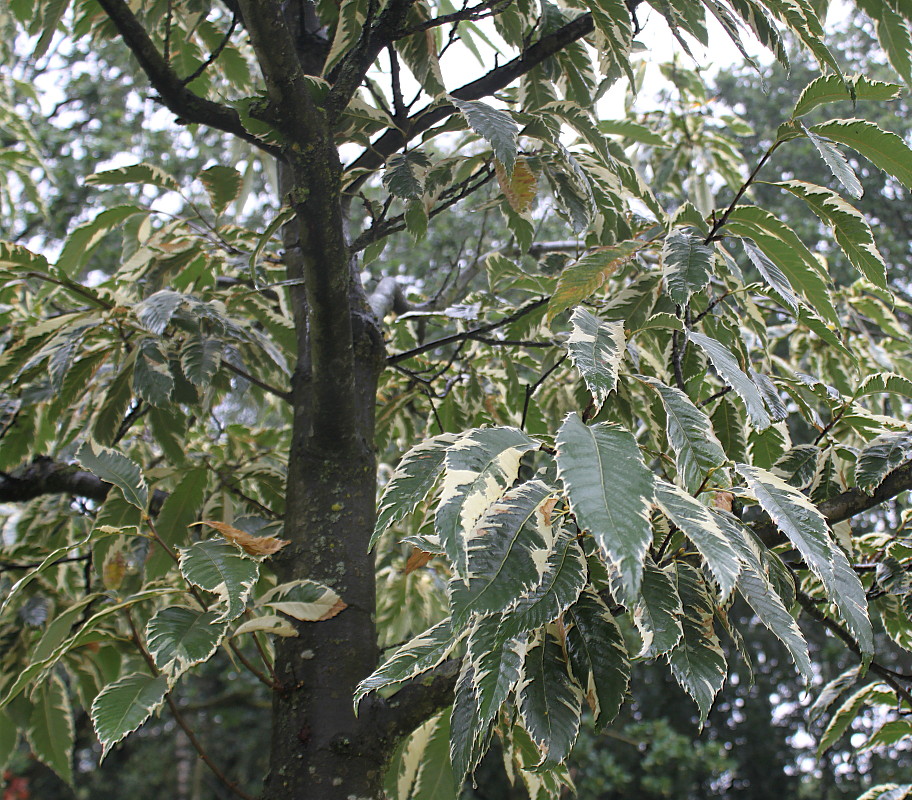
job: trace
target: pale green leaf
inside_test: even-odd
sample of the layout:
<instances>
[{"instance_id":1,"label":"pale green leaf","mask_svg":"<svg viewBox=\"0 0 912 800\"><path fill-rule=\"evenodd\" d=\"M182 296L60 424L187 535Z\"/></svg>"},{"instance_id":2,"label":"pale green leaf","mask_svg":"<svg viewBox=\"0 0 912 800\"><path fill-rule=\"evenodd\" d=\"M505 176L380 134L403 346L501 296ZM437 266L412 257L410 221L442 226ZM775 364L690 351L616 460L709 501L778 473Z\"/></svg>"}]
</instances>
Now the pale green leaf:
<instances>
[{"instance_id":1,"label":"pale green leaf","mask_svg":"<svg viewBox=\"0 0 912 800\"><path fill-rule=\"evenodd\" d=\"M198 176L205 187L212 207L217 215L223 213L230 203L236 200L242 191L244 179L242 175L232 167L220 165L213 165L201 171Z\"/></svg>"},{"instance_id":2,"label":"pale green leaf","mask_svg":"<svg viewBox=\"0 0 912 800\"><path fill-rule=\"evenodd\" d=\"M102 480L117 486L123 493L125 499L144 512L148 503L148 488L138 465L118 451L98 446L93 446L91 442L85 441L77 453L76 458L85 468Z\"/></svg>"},{"instance_id":3,"label":"pale green leaf","mask_svg":"<svg viewBox=\"0 0 912 800\"><path fill-rule=\"evenodd\" d=\"M802 92L792 113L792 118L797 118L805 115L821 105L837 102L852 102L853 98L845 81L834 75L816 77ZM848 82L854 89L856 100L890 101L896 99L903 88L896 84L870 79L862 75L852 79Z\"/></svg>"},{"instance_id":4,"label":"pale green leaf","mask_svg":"<svg viewBox=\"0 0 912 800\"><path fill-rule=\"evenodd\" d=\"M134 307L134 312L141 326L151 333L157 336L163 334L174 313L184 300L184 295L178 292L167 290L162 290L152 294Z\"/></svg>"},{"instance_id":5,"label":"pale green leaf","mask_svg":"<svg viewBox=\"0 0 912 800\"><path fill-rule=\"evenodd\" d=\"M188 380L195 385L204 388L209 386L221 363L224 344L218 339L197 334L188 338L181 349L181 367Z\"/></svg>"},{"instance_id":6,"label":"pale green leaf","mask_svg":"<svg viewBox=\"0 0 912 800\"><path fill-rule=\"evenodd\" d=\"M882 434L867 444L862 451L855 466L855 481L857 486L869 494L873 493L889 474L912 458L912 433L903 431Z\"/></svg>"},{"instance_id":7,"label":"pale green leaf","mask_svg":"<svg viewBox=\"0 0 912 800\"><path fill-rule=\"evenodd\" d=\"M247 600L258 577L258 562L246 556L240 548L219 537L195 543L190 547L179 551L179 566L182 573L189 582L205 590L217 594L225 606L223 612L217 615L215 621L232 620L244 611Z\"/></svg>"},{"instance_id":8,"label":"pale green leaf","mask_svg":"<svg viewBox=\"0 0 912 800\"><path fill-rule=\"evenodd\" d=\"M652 538L649 511L654 495L654 477L644 463L635 439L628 431L613 423L604 423L592 426L585 425L575 413L570 413L558 432L556 441L558 470L567 492L572 510L581 529L590 531L604 554L619 571L623 597L617 598L628 607L633 607L639 592L645 555Z\"/></svg>"},{"instance_id":9,"label":"pale green leaf","mask_svg":"<svg viewBox=\"0 0 912 800\"><path fill-rule=\"evenodd\" d=\"M170 371L167 357L161 350L157 341L150 338L139 341L133 375L133 389L136 395L155 406L164 406L170 401L174 386L174 379Z\"/></svg>"},{"instance_id":10,"label":"pale green leaf","mask_svg":"<svg viewBox=\"0 0 912 800\"><path fill-rule=\"evenodd\" d=\"M703 243L703 237L681 230L673 230L666 238L662 254L662 261L664 265L664 278L668 294L676 304L685 305L693 294L703 289L708 283L713 272L714 248Z\"/></svg>"},{"instance_id":11,"label":"pale green leaf","mask_svg":"<svg viewBox=\"0 0 912 800\"><path fill-rule=\"evenodd\" d=\"M893 133L885 131L873 122L861 119L840 119L816 125L810 129L815 133L831 140L851 147L884 171L896 178L906 188L912 190L912 151L905 143L902 138Z\"/></svg>"},{"instance_id":12,"label":"pale green leaf","mask_svg":"<svg viewBox=\"0 0 912 800\"><path fill-rule=\"evenodd\" d=\"M66 687L57 675L48 681L40 682L33 697L33 705L27 732L28 741L36 757L55 772L65 782L72 785L73 779L72 766L74 743L74 726L72 710Z\"/></svg>"},{"instance_id":13,"label":"pale green leaf","mask_svg":"<svg viewBox=\"0 0 912 800\"><path fill-rule=\"evenodd\" d=\"M317 622L332 618L346 608L346 604L334 590L320 583L305 579L300 579L287 583L281 584L269 590L258 600L257 605L267 607L280 612L300 621Z\"/></svg>"},{"instance_id":14,"label":"pale green leaf","mask_svg":"<svg viewBox=\"0 0 912 800\"><path fill-rule=\"evenodd\" d=\"M225 634L227 623L218 620L218 614L210 611L206 612L177 606L172 606L160 610L147 624L145 635L148 649L158 669L168 678L169 684L173 685L177 678L191 667L207 660L214 654Z\"/></svg>"},{"instance_id":15,"label":"pale green leaf","mask_svg":"<svg viewBox=\"0 0 912 800\"><path fill-rule=\"evenodd\" d=\"M834 144L805 128L805 132L828 167L833 175L843 186L850 195L857 199L863 196L863 188L857 176L844 155Z\"/></svg>"},{"instance_id":16,"label":"pale green leaf","mask_svg":"<svg viewBox=\"0 0 912 800\"><path fill-rule=\"evenodd\" d=\"M169 191L179 191L180 187L176 179L159 167L148 163L140 163L92 174L85 179L86 185L101 186L106 186L140 184L151 185Z\"/></svg>"}]
</instances>

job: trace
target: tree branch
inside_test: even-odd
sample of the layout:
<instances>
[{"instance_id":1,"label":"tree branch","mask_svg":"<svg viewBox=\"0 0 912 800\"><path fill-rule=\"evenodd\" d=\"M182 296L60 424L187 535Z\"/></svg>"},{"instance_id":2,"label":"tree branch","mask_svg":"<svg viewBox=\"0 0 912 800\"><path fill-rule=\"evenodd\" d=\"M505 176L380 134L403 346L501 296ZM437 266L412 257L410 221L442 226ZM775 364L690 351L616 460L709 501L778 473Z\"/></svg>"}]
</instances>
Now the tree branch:
<instances>
[{"instance_id":1,"label":"tree branch","mask_svg":"<svg viewBox=\"0 0 912 800\"><path fill-rule=\"evenodd\" d=\"M178 117L178 121L185 124L198 123L229 133L276 157L280 156L280 150L254 136L245 129L237 112L231 108L201 97L189 90L160 53L144 27L124 0L98 0L100 4L114 24L123 40L131 51L160 97L161 102Z\"/></svg>"}]
</instances>

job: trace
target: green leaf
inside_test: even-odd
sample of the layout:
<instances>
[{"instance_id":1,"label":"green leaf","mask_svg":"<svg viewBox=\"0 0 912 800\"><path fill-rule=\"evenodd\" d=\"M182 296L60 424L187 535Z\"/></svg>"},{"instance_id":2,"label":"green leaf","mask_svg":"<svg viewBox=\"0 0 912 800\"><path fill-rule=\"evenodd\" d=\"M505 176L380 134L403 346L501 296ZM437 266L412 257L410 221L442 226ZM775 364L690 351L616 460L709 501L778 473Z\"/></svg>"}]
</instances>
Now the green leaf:
<instances>
[{"instance_id":1,"label":"green leaf","mask_svg":"<svg viewBox=\"0 0 912 800\"><path fill-rule=\"evenodd\" d=\"M134 306L134 312L141 326L154 335L159 336L163 334L174 313L185 299L183 294L169 290L160 290Z\"/></svg>"},{"instance_id":2,"label":"green leaf","mask_svg":"<svg viewBox=\"0 0 912 800\"><path fill-rule=\"evenodd\" d=\"M895 694L891 691L884 691L882 684L869 684L860 688L846 699L834 714L819 740L818 745L818 757L822 756L825 752L838 742L858 716L862 709L867 704L874 705L880 703L887 705L895 705L896 701Z\"/></svg>"},{"instance_id":3,"label":"green leaf","mask_svg":"<svg viewBox=\"0 0 912 800\"><path fill-rule=\"evenodd\" d=\"M157 533L164 543L173 549L182 546L189 542L188 528L196 520L198 512L202 508L209 477L209 470L206 465L182 470L179 483L169 492L163 503L155 523ZM153 580L167 573L173 565L173 559L167 550L159 545L151 548L145 563L145 576L147 580Z\"/></svg>"},{"instance_id":4,"label":"green leaf","mask_svg":"<svg viewBox=\"0 0 912 800\"><path fill-rule=\"evenodd\" d=\"M147 338L140 341L137 347L137 352L133 375L133 389L136 395L155 406L167 406L174 388L174 379L170 371L167 358L160 348L156 340Z\"/></svg>"},{"instance_id":5,"label":"green leaf","mask_svg":"<svg viewBox=\"0 0 912 800\"><path fill-rule=\"evenodd\" d=\"M572 510L581 529L589 530L610 562L619 570L622 596L619 601L631 608L635 604L641 581L644 558L652 537L649 513L654 494L654 477L644 463L635 439L628 431L613 423L603 423L592 426L586 426L574 412L565 419L556 437L558 471L566 489Z\"/></svg>"},{"instance_id":6,"label":"green leaf","mask_svg":"<svg viewBox=\"0 0 912 800\"><path fill-rule=\"evenodd\" d=\"M17 748L19 740L19 736L16 724L7 712L0 710L0 770L5 770L10 760Z\"/></svg>"},{"instance_id":7,"label":"green leaf","mask_svg":"<svg viewBox=\"0 0 912 800\"><path fill-rule=\"evenodd\" d=\"M520 678L527 644L527 637L522 634L504 639L500 629L501 614L480 617L469 633L466 656L472 663L477 706L478 725L485 728L495 719L501 707Z\"/></svg>"},{"instance_id":8,"label":"green leaf","mask_svg":"<svg viewBox=\"0 0 912 800\"><path fill-rule=\"evenodd\" d=\"M181 367L188 380L195 385L204 388L208 387L212 379L217 372L221 363L224 345L220 340L198 334L187 339L181 350Z\"/></svg>"},{"instance_id":9,"label":"green leaf","mask_svg":"<svg viewBox=\"0 0 912 800\"><path fill-rule=\"evenodd\" d=\"M734 390L744 402L753 427L760 431L772 424L765 407L763 399L755 384L741 369L734 355L726 347L716 340L704 334L689 330L688 335L689 340L700 347L706 354L724 382Z\"/></svg>"},{"instance_id":10,"label":"green leaf","mask_svg":"<svg viewBox=\"0 0 912 800\"><path fill-rule=\"evenodd\" d=\"M871 495L889 474L912 458L912 433L903 431L883 434L868 443L862 451L855 466L855 481L858 487Z\"/></svg>"},{"instance_id":11,"label":"green leaf","mask_svg":"<svg viewBox=\"0 0 912 800\"><path fill-rule=\"evenodd\" d=\"M224 611L216 616L215 622L234 619L244 611L247 600L258 577L258 562L244 555L238 547L220 538L216 538L195 543L190 547L179 551L179 565L181 572L189 582L207 591L215 593L225 605Z\"/></svg>"},{"instance_id":12,"label":"green leaf","mask_svg":"<svg viewBox=\"0 0 912 800\"><path fill-rule=\"evenodd\" d=\"M883 289L887 289L885 261L877 247L873 234L863 214L837 194L823 187L799 181L791 180L776 184L798 197L802 198L816 215L832 228L836 240L849 260L862 276Z\"/></svg>"},{"instance_id":13,"label":"green leaf","mask_svg":"<svg viewBox=\"0 0 912 800\"><path fill-rule=\"evenodd\" d=\"M457 436L450 433L443 433L416 445L403 456L386 486L380 499L374 531L368 548L373 548L377 541L389 526L411 513L428 494L442 471L447 448L457 440Z\"/></svg>"},{"instance_id":14,"label":"green leaf","mask_svg":"<svg viewBox=\"0 0 912 800\"><path fill-rule=\"evenodd\" d=\"M102 480L117 486L123 493L125 499L142 511L146 509L148 502L148 488L138 465L118 451L98 446L94 448L91 442L85 441L76 454L77 460L88 470Z\"/></svg>"},{"instance_id":15,"label":"green leaf","mask_svg":"<svg viewBox=\"0 0 912 800\"><path fill-rule=\"evenodd\" d=\"M857 199L863 196L863 188L857 176L844 155L834 144L805 128L805 132L832 173L851 196Z\"/></svg>"},{"instance_id":16,"label":"green leaf","mask_svg":"<svg viewBox=\"0 0 912 800\"><path fill-rule=\"evenodd\" d=\"M243 177L235 168L219 165L213 165L199 172L198 177L205 187L208 194L211 205L217 216L222 214L231 202L236 200L240 194L243 187Z\"/></svg>"},{"instance_id":17,"label":"green leaf","mask_svg":"<svg viewBox=\"0 0 912 800\"><path fill-rule=\"evenodd\" d=\"M769 259L786 275L790 283L809 303L817 313L835 326L839 327L839 319L828 288L828 275L820 263L790 227L769 212L754 206L738 206L729 217L726 227L727 232L752 238Z\"/></svg>"},{"instance_id":18,"label":"green leaf","mask_svg":"<svg viewBox=\"0 0 912 800\"><path fill-rule=\"evenodd\" d=\"M433 728L421 755L420 764L411 795L409 800L457 800L453 771L449 753L450 735L450 714L442 713L436 719L432 718Z\"/></svg>"},{"instance_id":19,"label":"green leaf","mask_svg":"<svg viewBox=\"0 0 912 800\"><path fill-rule=\"evenodd\" d=\"M398 683L438 666L452 650L458 640L453 634L449 619L445 619L403 645L388 659L369 676L359 683L354 695L354 706L356 710L361 700L367 693Z\"/></svg>"},{"instance_id":20,"label":"green leaf","mask_svg":"<svg viewBox=\"0 0 912 800\"><path fill-rule=\"evenodd\" d=\"M454 625L461 628L472 611L481 614L503 611L521 595L535 587L542 580L536 555L547 551L552 538L551 525L546 523L540 506L554 491L538 480L520 484L490 506L466 539L467 570L464 582L456 578L451 585Z\"/></svg>"},{"instance_id":21,"label":"green leaf","mask_svg":"<svg viewBox=\"0 0 912 800\"><path fill-rule=\"evenodd\" d=\"M258 600L257 605L270 608L300 621L311 622L323 621L335 616L347 607L336 592L323 584L308 579L301 579L278 585L267 592Z\"/></svg>"},{"instance_id":22,"label":"green leaf","mask_svg":"<svg viewBox=\"0 0 912 800\"><path fill-rule=\"evenodd\" d=\"M837 61L824 42L824 32L820 20L809 0L765 0L764 5L787 26L806 47L811 51L821 67L826 66L841 79L845 80L842 74Z\"/></svg>"},{"instance_id":23,"label":"green leaf","mask_svg":"<svg viewBox=\"0 0 912 800\"><path fill-rule=\"evenodd\" d=\"M700 574L687 563L676 561L675 581L684 611L682 622L683 633L680 643L667 655L672 673L680 685L695 701L700 711L700 725L704 723L717 693L723 685L727 671L727 665L718 639L713 628L713 607Z\"/></svg>"},{"instance_id":24,"label":"green leaf","mask_svg":"<svg viewBox=\"0 0 912 800\"><path fill-rule=\"evenodd\" d=\"M142 725L163 703L168 687L167 679L163 675L153 676L146 674L132 673L105 687L94 700L91 710L91 718L98 738L102 746L102 759L106 756L111 747Z\"/></svg>"},{"instance_id":25,"label":"green leaf","mask_svg":"<svg viewBox=\"0 0 912 800\"><path fill-rule=\"evenodd\" d=\"M424 192L424 181L431 161L421 150L411 150L406 153L393 155L387 162L385 172L382 180L383 184L392 195L406 199L420 199Z\"/></svg>"},{"instance_id":26,"label":"green leaf","mask_svg":"<svg viewBox=\"0 0 912 800\"><path fill-rule=\"evenodd\" d=\"M69 234L56 264L57 268L62 275L76 279L91 255L105 236L117 228L130 217L138 215L148 215L148 211L135 206L125 205L107 209L99 213L93 220L78 227Z\"/></svg>"},{"instance_id":27,"label":"green leaf","mask_svg":"<svg viewBox=\"0 0 912 800\"><path fill-rule=\"evenodd\" d=\"M546 317L549 323L560 313L577 305L591 296L600 289L610 276L624 263L630 260L645 244L640 241L625 241L596 251L587 255L565 268L559 276L556 289L550 300Z\"/></svg>"},{"instance_id":28,"label":"green leaf","mask_svg":"<svg viewBox=\"0 0 912 800\"><path fill-rule=\"evenodd\" d=\"M670 650L678 644L682 635L681 619L683 615L681 600L674 583L667 570L660 569L651 559L647 557L644 570L640 596L634 609L633 620L642 638L642 646L639 657L654 658Z\"/></svg>"},{"instance_id":29,"label":"green leaf","mask_svg":"<svg viewBox=\"0 0 912 800\"><path fill-rule=\"evenodd\" d=\"M566 343L571 360L584 379L599 409L608 396L617 386L618 370L625 353L624 323L620 322L603 322L584 308L578 307L573 313L570 320L572 328L571 334Z\"/></svg>"},{"instance_id":30,"label":"green leaf","mask_svg":"<svg viewBox=\"0 0 912 800\"><path fill-rule=\"evenodd\" d=\"M85 179L85 184L93 186L106 186L140 184L151 185L169 191L180 191L180 186L175 178L157 166L147 163L140 163L92 174Z\"/></svg>"},{"instance_id":31,"label":"green leaf","mask_svg":"<svg viewBox=\"0 0 912 800\"><path fill-rule=\"evenodd\" d=\"M741 238L742 245L748 258L764 279L783 301L787 305L797 312L799 302L788 279L775 263L769 259L763 251L749 238Z\"/></svg>"},{"instance_id":32,"label":"green leaf","mask_svg":"<svg viewBox=\"0 0 912 800\"><path fill-rule=\"evenodd\" d=\"M821 105L837 102L852 102L853 98L845 81L834 75L816 77L802 92L792 113L792 119L803 116ZM849 84L854 88L855 100L890 101L897 99L903 88L896 84L870 79L862 75L849 80Z\"/></svg>"},{"instance_id":33,"label":"green leaf","mask_svg":"<svg viewBox=\"0 0 912 800\"><path fill-rule=\"evenodd\" d=\"M474 663L468 659L464 659L456 686L455 699L450 719L451 732L450 737L450 754L456 788L461 788L468 773L474 770L485 750L488 729L478 723L478 699L474 681Z\"/></svg>"},{"instance_id":34,"label":"green leaf","mask_svg":"<svg viewBox=\"0 0 912 800\"><path fill-rule=\"evenodd\" d=\"M157 668L167 677L169 685L173 685L179 676L191 667L207 660L213 655L224 637L227 625L224 621L219 621L216 613L211 611L205 612L177 606L172 606L160 610L148 623L145 632L147 647L155 662Z\"/></svg>"},{"instance_id":35,"label":"green leaf","mask_svg":"<svg viewBox=\"0 0 912 800\"><path fill-rule=\"evenodd\" d=\"M703 237L681 230L673 230L666 238L662 254L662 261L664 265L664 275L667 291L672 300L679 305L686 305L692 295L707 286L713 271L714 247L704 244Z\"/></svg>"},{"instance_id":36,"label":"green leaf","mask_svg":"<svg viewBox=\"0 0 912 800\"><path fill-rule=\"evenodd\" d=\"M907 85L912 85L912 38L908 23L909 17L907 12L905 18L891 7L891 1L875 0L859 0L858 5L874 20L877 38L886 54L890 64Z\"/></svg>"},{"instance_id":37,"label":"green leaf","mask_svg":"<svg viewBox=\"0 0 912 800\"><path fill-rule=\"evenodd\" d=\"M636 142L652 146L665 148L670 146L668 141L659 133L653 131L643 125L628 119L621 119L617 120L602 120L598 122L598 129L604 134L621 136L625 141Z\"/></svg>"},{"instance_id":38,"label":"green leaf","mask_svg":"<svg viewBox=\"0 0 912 800\"><path fill-rule=\"evenodd\" d=\"M798 549L807 565L824 584L829 598L837 607L864 654L873 654L873 633L868 615L864 589L842 550L830 535L826 520L805 496L771 473L759 468L737 463L736 468L745 479L752 493L777 526Z\"/></svg>"},{"instance_id":39,"label":"green leaf","mask_svg":"<svg viewBox=\"0 0 912 800\"><path fill-rule=\"evenodd\" d=\"M490 505L501 496L517 477L522 454L537 448L539 444L517 428L501 427L469 431L448 448L444 460L446 471L441 492L441 499L435 515L435 529L450 560L459 575L465 577L468 572L466 548L466 538Z\"/></svg>"},{"instance_id":40,"label":"green leaf","mask_svg":"<svg viewBox=\"0 0 912 800\"><path fill-rule=\"evenodd\" d=\"M74 726L72 710L66 688L59 677L55 675L48 681L39 683L33 698L33 708L27 732L27 736L33 752L38 759L53 770L63 780L71 786L73 782L72 759L74 744Z\"/></svg>"},{"instance_id":41,"label":"green leaf","mask_svg":"<svg viewBox=\"0 0 912 800\"><path fill-rule=\"evenodd\" d=\"M582 704L582 692L579 685L570 673L561 645L552 634L546 633L544 637L531 646L526 655L523 682L518 692L519 708L523 723L542 755L538 767L565 762L579 733Z\"/></svg>"},{"instance_id":42,"label":"green leaf","mask_svg":"<svg viewBox=\"0 0 912 800\"><path fill-rule=\"evenodd\" d=\"M575 603L564 612L567 652L572 671L583 690L585 698L593 712L597 728L602 729L612 721L619 711L626 695L630 676L630 665L624 639L617 624L602 600L591 588L582 593Z\"/></svg>"},{"instance_id":43,"label":"green leaf","mask_svg":"<svg viewBox=\"0 0 912 800\"><path fill-rule=\"evenodd\" d=\"M512 173L516 161L518 128L510 114L477 100L464 101L450 96L450 101L460 112L474 131L491 145L495 156L504 166L508 174Z\"/></svg>"},{"instance_id":44,"label":"green leaf","mask_svg":"<svg viewBox=\"0 0 912 800\"><path fill-rule=\"evenodd\" d=\"M790 68L789 58L780 33L774 21L770 17L765 7L754 0L730 0L730 5L754 34L759 42L773 54L787 72Z\"/></svg>"},{"instance_id":45,"label":"green leaf","mask_svg":"<svg viewBox=\"0 0 912 800\"><path fill-rule=\"evenodd\" d=\"M659 393L666 413L666 429L668 440L674 452L679 478L688 492L694 493L703 485L709 475L719 470L727 461L727 457L708 417L690 401L689 397L678 389L670 387L653 378L638 375L640 380L645 382Z\"/></svg>"},{"instance_id":46,"label":"green leaf","mask_svg":"<svg viewBox=\"0 0 912 800\"><path fill-rule=\"evenodd\" d=\"M696 546L708 565L720 588L722 601L726 600L734 588L740 570L741 563L736 551L726 534L716 523L709 509L679 488L660 479L656 483L656 501L663 512Z\"/></svg>"},{"instance_id":47,"label":"green leaf","mask_svg":"<svg viewBox=\"0 0 912 800\"><path fill-rule=\"evenodd\" d=\"M883 130L875 123L860 119L833 120L814 126L810 129L815 133L836 142L844 144L854 149L881 169L894 177L906 188L912 190L912 151L898 135Z\"/></svg>"}]
</instances>

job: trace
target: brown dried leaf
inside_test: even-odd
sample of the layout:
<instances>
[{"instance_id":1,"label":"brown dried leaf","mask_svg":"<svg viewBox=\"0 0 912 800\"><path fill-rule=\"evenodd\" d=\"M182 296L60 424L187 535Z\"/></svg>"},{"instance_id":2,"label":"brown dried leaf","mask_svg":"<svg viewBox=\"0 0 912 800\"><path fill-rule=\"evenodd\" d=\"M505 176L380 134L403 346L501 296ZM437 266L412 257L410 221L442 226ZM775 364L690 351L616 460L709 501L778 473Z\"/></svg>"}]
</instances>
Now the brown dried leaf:
<instances>
[{"instance_id":1,"label":"brown dried leaf","mask_svg":"<svg viewBox=\"0 0 912 800\"><path fill-rule=\"evenodd\" d=\"M545 501L541 506L541 510L545 525L550 526L552 523L552 514L558 502L558 497L552 497Z\"/></svg>"},{"instance_id":2,"label":"brown dried leaf","mask_svg":"<svg viewBox=\"0 0 912 800\"><path fill-rule=\"evenodd\" d=\"M715 507L725 511L731 512L733 505L734 495L728 492L715 492L713 500Z\"/></svg>"},{"instance_id":3,"label":"brown dried leaf","mask_svg":"<svg viewBox=\"0 0 912 800\"><path fill-rule=\"evenodd\" d=\"M508 174L504 166L500 161L495 159L495 171L501 190L511 207L519 214L523 214L530 208L537 194L537 178L525 159L520 157L516 161L512 175Z\"/></svg>"},{"instance_id":4,"label":"brown dried leaf","mask_svg":"<svg viewBox=\"0 0 912 800\"><path fill-rule=\"evenodd\" d=\"M413 549L407 561L405 568L405 574L407 575L414 571L423 567L433 558L433 554L425 552L414 546Z\"/></svg>"},{"instance_id":5,"label":"brown dried leaf","mask_svg":"<svg viewBox=\"0 0 912 800\"><path fill-rule=\"evenodd\" d=\"M317 621L324 621L334 617L347 607L347 605L343 600L339 599L336 603L325 612Z\"/></svg>"},{"instance_id":6,"label":"brown dried leaf","mask_svg":"<svg viewBox=\"0 0 912 800\"><path fill-rule=\"evenodd\" d=\"M254 555L271 555L277 552L287 545L290 541L271 536L258 537L236 528L226 523L209 520L202 520L199 524L204 524L214 529L227 539L237 544L249 554Z\"/></svg>"}]
</instances>

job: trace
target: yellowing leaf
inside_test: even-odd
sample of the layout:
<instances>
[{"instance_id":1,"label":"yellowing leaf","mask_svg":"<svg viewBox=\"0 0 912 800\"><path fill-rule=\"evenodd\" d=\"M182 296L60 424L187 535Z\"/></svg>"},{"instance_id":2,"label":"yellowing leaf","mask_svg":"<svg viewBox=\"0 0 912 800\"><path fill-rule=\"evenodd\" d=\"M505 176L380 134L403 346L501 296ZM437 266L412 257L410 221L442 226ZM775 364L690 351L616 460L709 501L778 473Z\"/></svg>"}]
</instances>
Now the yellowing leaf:
<instances>
[{"instance_id":1,"label":"yellowing leaf","mask_svg":"<svg viewBox=\"0 0 912 800\"><path fill-rule=\"evenodd\" d=\"M199 524L204 524L218 531L222 536L238 545L250 555L271 555L277 552L290 543L289 540L280 539L274 536L255 536L225 523L209 520L202 520Z\"/></svg>"},{"instance_id":2,"label":"yellowing leaf","mask_svg":"<svg viewBox=\"0 0 912 800\"><path fill-rule=\"evenodd\" d=\"M537 194L537 177L524 158L518 158L515 164L511 175L499 160L495 160L495 173L502 192L510 206L519 214L525 213L531 206Z\"/></svg>"},{"instance_id":3,"label":"yellowing leaf","mask_svg":"<svg viewBox=\"0 0 912 800\"><path fill-rule=\"evenodd\" d=\"M405 568L405 574L407 575L425 566L432 559L434 554L425 552L416 547L414 547L407 561Z\"/></svg>"}]
</instances>

